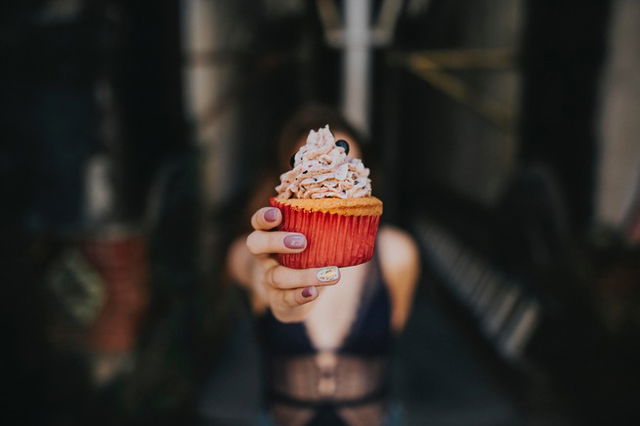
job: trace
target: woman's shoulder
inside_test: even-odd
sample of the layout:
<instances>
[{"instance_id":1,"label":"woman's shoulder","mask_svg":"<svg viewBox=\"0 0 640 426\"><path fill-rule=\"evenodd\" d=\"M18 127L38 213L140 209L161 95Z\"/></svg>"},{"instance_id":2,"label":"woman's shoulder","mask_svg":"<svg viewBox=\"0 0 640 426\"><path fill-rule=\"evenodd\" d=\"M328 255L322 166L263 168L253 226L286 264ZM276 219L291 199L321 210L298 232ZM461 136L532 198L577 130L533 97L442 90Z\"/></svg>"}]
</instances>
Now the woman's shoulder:
<instances>
[{"instance_id":1,"label":"woman's shoulder","mask_svg":"<svg viewBox=\"0 0 640 426\"><path fill-rule=\"evenodd\" d=\"M381 263L384 269L403 269L407 267L416 266L419 262L419 252L418 247L413 237L407 232L397 227L390 225L382 225L379 231L378 245L378 250Z\"/></svg>"},{"instance_id":2,"label":"woman's shoulder","mask_svg":"<svg viewBox=\"0 0 640 426\"><path fill-rule=\"evenodd\" d=\"M378 243L378 255L382 276L391 294L392 306L392 313L391 324L396 333L403 329L411 310L413 298L420 274L420 258L417 244L410 234L396 227L386 225L380 228Z\"/></svg>"}]
</instances>

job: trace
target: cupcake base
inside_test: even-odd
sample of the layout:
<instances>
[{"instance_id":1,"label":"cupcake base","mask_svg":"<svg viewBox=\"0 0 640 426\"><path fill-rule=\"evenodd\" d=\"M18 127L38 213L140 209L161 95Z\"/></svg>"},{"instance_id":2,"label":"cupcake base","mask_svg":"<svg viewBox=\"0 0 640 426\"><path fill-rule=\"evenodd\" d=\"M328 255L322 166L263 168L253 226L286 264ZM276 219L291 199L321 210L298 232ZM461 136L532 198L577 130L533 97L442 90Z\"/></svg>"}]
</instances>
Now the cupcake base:
<instances>
[{"instance_id":1,"label":"cupcake base","mask_svg":"<svg viewBox=\"0 0 640 426\"><path fill-rule=\"evenodd\" d=\"M358 265L371 259L374 252L376 236L380 220L380 214L348 214L349 209L342 206L341 213L330 213L331 209L315 208L317 209L302 208L298 205L292 205L272 197L269 204L281 210L283 217L280 230L288 232L298 232L304 234L307 240L307 247L303 252L294 254L279 254L278 259L281 264L287 267L298 269L329 266L345 267ZM361 200L357 207L357 213L375 212L382 212L382 203L376 197L367 197L372 200ZM362 207L363 202L371 204L371 208ZM322 205L322 200L313 200ZM336 200L326 200L334 204Z\"/></svg>"}]
</instances>

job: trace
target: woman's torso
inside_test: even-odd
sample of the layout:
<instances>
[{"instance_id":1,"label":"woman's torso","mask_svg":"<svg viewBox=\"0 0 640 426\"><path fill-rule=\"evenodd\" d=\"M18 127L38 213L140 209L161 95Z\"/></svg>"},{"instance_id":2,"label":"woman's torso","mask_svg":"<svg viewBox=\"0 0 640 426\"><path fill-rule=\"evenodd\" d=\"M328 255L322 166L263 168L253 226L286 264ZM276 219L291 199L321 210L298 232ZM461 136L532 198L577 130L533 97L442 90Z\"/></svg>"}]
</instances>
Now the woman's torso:
<instances>
[{"instance_id":1,"label":"woman's torso","mask_svg":"<svg viewBox=\"0 0 640 426\"><path fill-rule=\"evenodd\" d=\"M279 424L286 425L374 425L382 423L386 409L388 358L392 336L390 325L391 307L389 292L381 273L377 254L368 264L357 267L343 269L341 283L331 288L326 288L305 323L281 324L268 310L258 318L258 334L262 344L266 374L266 392L270 411Z\"/></svg>"}]
</instances>

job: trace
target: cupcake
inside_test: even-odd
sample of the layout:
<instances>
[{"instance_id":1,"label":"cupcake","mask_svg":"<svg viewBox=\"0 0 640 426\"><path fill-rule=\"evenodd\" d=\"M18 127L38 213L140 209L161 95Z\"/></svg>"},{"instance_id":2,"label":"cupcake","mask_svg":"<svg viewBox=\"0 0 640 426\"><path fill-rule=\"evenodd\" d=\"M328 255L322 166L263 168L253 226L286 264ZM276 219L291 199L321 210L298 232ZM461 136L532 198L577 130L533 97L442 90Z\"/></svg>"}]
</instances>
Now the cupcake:
<instances>
[{"instance_id":1,"label":"cupcake","mask_svg":"<svg viewBox=\"0 0 640 426\"><path fill-rule=\"evenodd\" d=\"M328 125L316 131L311 130L306 142L291 159L292 170L280 175L281 184L276 187L277 196L270 199L270 205L281 210L283 217L279 230L303 233L307 239L307 247L303 252L292 254L278 254L281 265L297 269L328 266L344 267L357 265L370 260L373 255L377 231L382 211L382 202L371 194L371 182L369 178L369 169L365 167L360 159L348 158L349 146L345 140L335 141Z\"/></svg>"}]
</instances>

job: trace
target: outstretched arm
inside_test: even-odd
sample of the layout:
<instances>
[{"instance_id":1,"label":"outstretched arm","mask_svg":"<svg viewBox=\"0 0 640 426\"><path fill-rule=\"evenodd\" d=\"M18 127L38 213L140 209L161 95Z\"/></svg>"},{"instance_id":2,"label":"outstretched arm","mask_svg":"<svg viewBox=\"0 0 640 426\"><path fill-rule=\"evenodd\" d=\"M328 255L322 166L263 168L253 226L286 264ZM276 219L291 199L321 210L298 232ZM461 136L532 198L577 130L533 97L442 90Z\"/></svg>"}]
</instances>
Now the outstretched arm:
<instances>
[{"instance_id":1,"label":"outstretched arm","mask_svg":"<svg viewBox=\"0 0 640 426\"><path fill-rule=\"evenodd\" d=\"M259 209L252 217L251 222L254 231L243 240L237 240L231 247L227 263L230 274L238 282L249 290L254 307L269 306L277 319L283 322L298 322L304 320L319 294L318 287L336 284L340 278L340 271L336 266L330 266L322 268L298 269L287 268L279 264L273 255L277 253L300 253L306 248L306 237L299 233L273 231L280 223L282 219L281 213L277 208L267 207Z\"/></svg>"}]
</instances>

